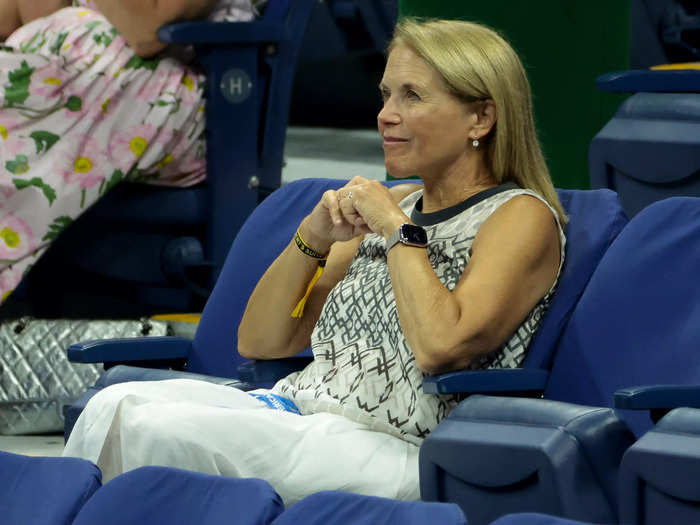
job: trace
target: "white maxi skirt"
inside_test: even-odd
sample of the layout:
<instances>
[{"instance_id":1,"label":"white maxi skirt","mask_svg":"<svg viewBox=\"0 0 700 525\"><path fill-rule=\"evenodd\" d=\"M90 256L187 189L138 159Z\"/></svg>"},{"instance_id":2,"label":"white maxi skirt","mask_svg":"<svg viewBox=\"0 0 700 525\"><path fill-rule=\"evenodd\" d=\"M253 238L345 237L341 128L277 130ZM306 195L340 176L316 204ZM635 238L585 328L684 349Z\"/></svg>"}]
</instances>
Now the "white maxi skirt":
<instances>
[{"instance_id":1,"label":"white maxi skirt","mask_svg":"<svg viewBox=\"0 0 700 525\"><path fill-rule=\"evenodd\" d=\"M323 490L335 490L407 500L419 500L418 447L394 436L371 430L365 425L336 414L324 413L301 415L270 408L262 401L234 388L188 379L175 379L164 381L122 383L103 389L91 399L77 421L63 452L64 456L82 457L95 463L102 470L104 483L124 472L146 465L171 466L200 472L241 478L252 477L264 479L272 485L288 506L308 495Z\"/></svg>"}]
</instances>

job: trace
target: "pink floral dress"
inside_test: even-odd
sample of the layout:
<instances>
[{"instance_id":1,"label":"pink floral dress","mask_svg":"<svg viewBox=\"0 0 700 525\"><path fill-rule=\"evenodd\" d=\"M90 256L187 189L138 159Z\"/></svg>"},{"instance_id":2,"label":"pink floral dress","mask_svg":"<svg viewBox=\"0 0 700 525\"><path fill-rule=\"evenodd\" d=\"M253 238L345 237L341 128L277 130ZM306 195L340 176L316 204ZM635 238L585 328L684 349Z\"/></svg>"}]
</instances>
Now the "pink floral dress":
<instances>
[{"instance_id":1,"label":"pink floral dress","mask_svg":"<svg viewBox=\"0 0 700 525\"><path fill-rule=\"evenodd\" d=\"M205 179L203 76L181 60L166 53L146 60L135 55L113 26L86 0L77 0L74 7L62 9L47 17L33 21L14 32L0 49L0 302L4 301L53 240L82 213L115 185L126 180L173 186L189 186ZM254 15L250 0L222 0L210 17L215 20L250 20Z\"/></svg>"}]
</instances>

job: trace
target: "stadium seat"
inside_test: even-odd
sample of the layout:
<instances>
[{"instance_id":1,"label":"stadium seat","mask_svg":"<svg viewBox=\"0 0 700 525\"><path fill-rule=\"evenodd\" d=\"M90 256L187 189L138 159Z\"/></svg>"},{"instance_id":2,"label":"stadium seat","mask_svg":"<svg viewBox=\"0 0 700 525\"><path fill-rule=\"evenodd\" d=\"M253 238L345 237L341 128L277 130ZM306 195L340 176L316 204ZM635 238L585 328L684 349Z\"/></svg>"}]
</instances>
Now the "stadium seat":
<instances>
[{"instance_id":1,"label":"stadium seat","mask_svg":"<svg viewBox=\"0 0 700 525\"><path fill-rule=\"evenodd\" d=\"M553 516L540 513L518 513L516 514L509 514L493 521L491 525L592 525L579 521L575 521Z\"/></svg>"},{"instance_id":2,"label":"stadium seat","mask_svg":"<svg viewBox=\"0 0 700 525\"><path fill-rule=\"evenodd\" d=\"M324 191L342 186L345 181L322 179L307 179L286 185L265 200L254 212L239 233L231 249L225 268L205 308L194 341L173 338L121 341L97 341L71 347L68 353L71 360L78 362L142 363L150 359L161 360L181 359L187 372L221 377L224 382L238 377L250 385L238 387L269 386L282 377L305 366L311 358L308 350L296 357L282 360L247 362L233 351L237 345L237 328L249 296L260 277L289 241L298 223L312 209ZM515 391L542 390L546 382L546 373L551 363L552 351L573 308L600 258L626 221L615 195L607 190L595 191L561 190L560 195L571 219L568 229L567 258L559 288L540 331L534 340L523 370L509 370L496 389L510 388ZM98 389L113 383L129 380L174 377L178 374L165 371L155 372L140 368L120 366L109 370L96 386L71 407L66 415L66 437L70 432L73 423L89 398ZM448 373L432 386L436 393L445 393L457 378ZM481 373L492 386L495 375L488 372L469 372L471 385ZM260 238L265 238L265 250L260 249Z\"/></svg>"},{"instance_id":3,"label":"stadium seat","mask_svg":"<svg viewBox=\"0 0 700 525\"><path fill-rule=\"evenodd\" d=\"M236 328L240 322L249 296L260 277L291 239L297 226L319 200L325 190L340 188L346 181L325 179L306 179L285 185L265 200L253 213L240 231L231 249L225 266L204 310L193 342L173 337L109 341L95 341L73 346L68 350L69 359L78 362L105 362L126 365L112 368L66 412L66 438L70 433L72 425L91 396L99 389L115 382L178 377L178 371L154 371L139 367L149 360L159 360L161 365L179 359L185 372L215 376L208 380L236 385L240 388L269 387L278 379L308 364L312 356L308 350L292 358L269 361L247 361L236 353L237 341ZM471 384L483 375L491 388L502 389L541 391L544 387L553 349L572 310L600 258L626 221L615 194L606 190L561 190L560 195L569 215L567 258L559 288L539 333L534 340L523 370L504 370L504 379L494 388L493 383L497 376L490 372L469 372ZM453 385L456 377L448 373L433 384L433 391L443 393ZM238 384L230 378L242 380Z\"/></svg>"},{"instance_id":4,"label":"stadium seat","mask_svg":"<svg viewBox=\"0 0 700 525\"><path fill-rule=\"evenodd\" d=\"M629 217L633 216L652 202L674 196L689 196L700 197L700 69L661 69L657 70L633 70L607 74L597 78L597 88L603 91L635 93L622 103L614 116L592 139L589 150L590 185L594 188L608 188L617 192Z\"/></svg>"},{"instance_id":5,"label":"stadium seat","mask_svg":"<svg viewBox=\"0 0 700 525\"><path fill-rule=\"evenodd\" d=\"M309 496L290 507L274 521L272 525L296 525L300 524L311 525L423 525L428 523L438 525L467 525L466 518L457 505L452 504L416 501L400 501L392 499L361 495L338 491L324 491Z\"/></svg>"},{"instance_id":6,"label":"stadium seat","mask_svg":"<svg viewBox=\"0 0 700 525\"><path fill-rule=\"evenodd\" d=\"M101 486L101 472L96 466L88 461L76 458L32 457L0 451L0 478L1 482L0 499L0 521L5 524L40 525L70 525L82 507Z\"/></svg>"},{"instance_id":7,"label":"stadium seat","mask_svg":"<svg viewBox=\"0 0 700 525\"><path fill-rule=\"evenodd\" d=\"M304 366L310 361L312 355L308 351L297 357L262 363L259 370L244 371L245 380L252 384L241 382L238 367L247 361L237 353L237 330L249 297L262 274L287 244L301 221L312 209L326 189L341 187L347 181L324 179L307 179L287 184L272 194L256 208L239 232L230 250L225 266L204 309L193 340L172 337L143 339L93 341L68 348L69 359L78 362L107 362L109 368L93 387L65 411L65 435L67 439L73 424L89 399L100 389L116 382L165 379L182 376L182 372L174 370L154 370L150 367L180 368L188 374L199 374L202 379L247 389L257 386L270 386L272 381Z\"/></svg>"},{"instance_id":8,"label":"stadium seat","mask_svg":"<svg viewBox=\"0 0 700 525\"><path fill-rule=\"evenodd\" d=\"M504 514L518 512L540 512L596 523L618 523L618 474L624 452L654 424L645 410L687 406L690 401L700 404L700 396L688 394L688 388L643 385L696 385L700 383L700 358L695 351L700 334L700 312L695 277L700 270L700 198L677 197L652 204L632 219L625 227L602 258L568 322L555 353L543 399L469 396L424 441L421 450L421 488L423 499L458 502L472 524L487 523ZM673 478L672 470L658 472L658 477ZM677 493L669 492L669 497L683 497L691 488ZM663 435L670 422L653 430ZM683 486L670 480L669 487ZM623 498L629 504L629 491Z\"/></svg>"},{"instance_id":9,"label":"stadium seat","mask_svg":"<svg viewBox=\"0 0 700 525\"><path fill-rule=\"evenodd\" d=\"M700 523L700 492L697 481L700 471L700 411L697 407L700 403L700 390L695 386L687 390L692 396L691 403L695 408L682 407L672 410L625 452L620 468L620 522L644 525L671 521L675 523Z\"/></svg>"},{"instance_id":10,"label":"stadium seat","mask_svg":"<svg viewBox=\"0 0 700 525\"><path fill-rule=\"evenodd\" d=\"M267 525L284 510L281 499L267 482L257 479L238 479L198 473L169 467L147 466L124 473L109 481L90 498L77 515L73 525L143 525L187 525L191 524L206 525L234 524L239 525Z\"/></svg>"}]
</instances>

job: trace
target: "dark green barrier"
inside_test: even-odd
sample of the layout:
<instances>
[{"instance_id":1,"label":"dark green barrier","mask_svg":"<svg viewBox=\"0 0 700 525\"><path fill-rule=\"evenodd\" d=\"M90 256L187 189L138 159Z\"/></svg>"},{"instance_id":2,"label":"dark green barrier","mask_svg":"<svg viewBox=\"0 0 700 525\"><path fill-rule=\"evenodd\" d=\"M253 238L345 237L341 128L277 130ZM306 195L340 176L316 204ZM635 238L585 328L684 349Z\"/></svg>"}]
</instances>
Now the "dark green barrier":
<instances>
[{"instance_id":1,"label":"dark green barrier","mask_svg":"<svg viewBox=\"0 0 700 525\"><path fill-rule=\"evenodd\" d=\"M416 16L463 19L482 23L499 31L514 47L525 64L533 90L536 119L538 130L555 186L562 188L589 188L589 179L587 161L588 147L592 138L612 116L623 98L618 95L596 92L595 79L601 73L629 69L629 0L539 0L535 2L523 2L516 0L491 0L487 2L475 2L462 0L399 0L399 16Z\"/></svg>"}]
</instances>

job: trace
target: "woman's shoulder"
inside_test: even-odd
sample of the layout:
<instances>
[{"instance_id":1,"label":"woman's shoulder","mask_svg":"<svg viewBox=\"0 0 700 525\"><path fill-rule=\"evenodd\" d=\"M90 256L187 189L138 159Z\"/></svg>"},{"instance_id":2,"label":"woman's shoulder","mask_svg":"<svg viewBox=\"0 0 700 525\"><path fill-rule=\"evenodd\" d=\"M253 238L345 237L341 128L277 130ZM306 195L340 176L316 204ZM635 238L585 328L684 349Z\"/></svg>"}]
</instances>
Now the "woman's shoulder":
<instances>
[{"instance_id":1,"label":"woman's shoulder","mask_svg":"<svg viewBox=\"0 0 700 525\"><path fill-rule=\"evenodd\" d=\"M517 192L503 202L488 216L479 230L474 242L476 247L486 236L499 242L517 243L528 248L532 253L543 253L554 247L558 247L562 257L566 239L556 213L543 198L533 191L526 190Z\"/></svg>"},{"instance_id":2,"label":"woman's shoulder","mask_svg":"<svg viewBox=\"0 0 700 525\"><path fill-rule=\"evenodd\" d=\"M488 217L486 221L501 226L506 229L510 229L515 223L524 222L523 226L530 225L537 227L551 226L555 231L559 225L556 213L543 197L531 190L520 189L504 192L501 200Z\"/></svg>"}]
</instances>

